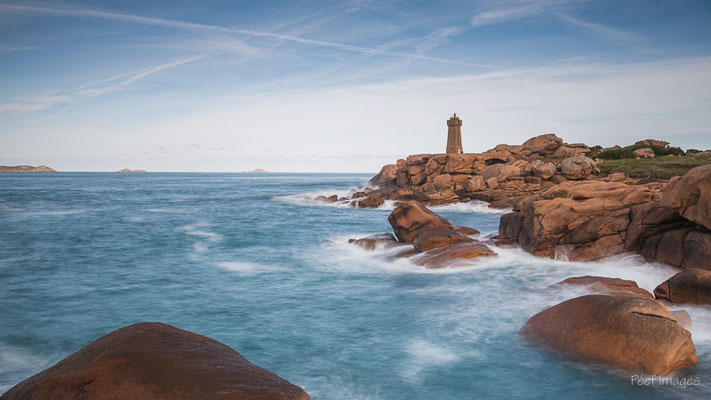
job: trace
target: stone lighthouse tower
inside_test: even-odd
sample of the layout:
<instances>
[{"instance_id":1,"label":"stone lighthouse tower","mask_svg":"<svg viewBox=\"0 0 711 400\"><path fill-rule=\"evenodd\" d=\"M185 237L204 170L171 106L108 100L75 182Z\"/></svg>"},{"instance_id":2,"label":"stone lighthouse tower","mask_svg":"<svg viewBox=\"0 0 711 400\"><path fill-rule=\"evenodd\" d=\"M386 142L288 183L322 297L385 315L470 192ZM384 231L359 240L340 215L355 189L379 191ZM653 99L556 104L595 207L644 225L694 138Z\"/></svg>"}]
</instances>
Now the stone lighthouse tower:
<instances>
[{"instance_id":1,"label":"stone lighthouse tower","mask_svg":"<svg viewBox=\"0 0 711 400\"><path fill-rule=\"evenodd\" d=\"M448 135L446 151L447 154L462 154L461 128L462 122L456 115L454 112L454 116L447 121L448 131Z\"/></svg>"}]
</instances>

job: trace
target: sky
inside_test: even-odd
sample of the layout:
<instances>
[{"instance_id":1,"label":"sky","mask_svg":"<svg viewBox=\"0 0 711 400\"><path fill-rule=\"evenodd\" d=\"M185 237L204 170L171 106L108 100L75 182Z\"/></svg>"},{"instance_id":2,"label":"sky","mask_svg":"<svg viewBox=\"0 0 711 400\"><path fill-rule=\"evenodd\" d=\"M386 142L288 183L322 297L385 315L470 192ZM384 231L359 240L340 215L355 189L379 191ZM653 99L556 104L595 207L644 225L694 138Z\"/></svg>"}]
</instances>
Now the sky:
<instances>
[{"instance_id":1,"label":"sky","mask_svg":"<svg viewBox=\"0 0 711 400\"><path fill-rule=\"evenodd\" d=\"M126 168L154 171L236 172L259 168L287 172L377 172L381 166L411 154L444 152L447 132L446 121L455 111L461 119L464 152L483 152L501 143L518 144L533 136L553 132L568 142L607 146L631 144L640 139L657 138L683 148L711 149L711 1L663 0L589 1L581 0L357 1L112 1L0 2L0 165L45 164L62 171L111 171Z\"/></svg>"}]
</instances>

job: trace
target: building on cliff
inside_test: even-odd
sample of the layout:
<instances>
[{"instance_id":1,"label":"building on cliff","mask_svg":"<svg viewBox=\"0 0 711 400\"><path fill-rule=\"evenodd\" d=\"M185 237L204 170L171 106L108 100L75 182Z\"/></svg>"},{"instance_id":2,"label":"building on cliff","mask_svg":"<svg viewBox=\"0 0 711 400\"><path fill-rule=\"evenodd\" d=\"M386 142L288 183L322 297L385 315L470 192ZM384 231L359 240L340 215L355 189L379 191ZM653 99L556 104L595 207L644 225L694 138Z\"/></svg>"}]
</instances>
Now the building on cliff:
<instances>
[{"instance_id":1,"label":"building on cliff","mask_svg":"<svg viewBox=\"0 0 711 400\"><path fill-rule=\"evenodd\" d=\"M461 128L462 122L456 115L454 112L454 116L447 121L448 131L448 135L446 151L447 154L462 154Z\"/></svg>"}]
</instances>

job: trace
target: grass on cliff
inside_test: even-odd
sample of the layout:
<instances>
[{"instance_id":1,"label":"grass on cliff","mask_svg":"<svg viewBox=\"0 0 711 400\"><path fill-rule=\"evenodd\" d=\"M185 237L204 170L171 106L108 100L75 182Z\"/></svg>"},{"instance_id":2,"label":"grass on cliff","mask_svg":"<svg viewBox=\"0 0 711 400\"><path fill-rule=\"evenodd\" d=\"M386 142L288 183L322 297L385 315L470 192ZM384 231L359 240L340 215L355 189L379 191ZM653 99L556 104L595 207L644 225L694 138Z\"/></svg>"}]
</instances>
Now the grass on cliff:
<instances>
[{"instance_id":1,"label":"grass on cliff","mask_svg":"<svg viewBox=\"0 0 711 400\"><path fill-rule=\"evenodd\" d=\"M665 180L675 176L683 175L691 169L700 165L711 164L711 157L677 156L662 156L664 157L633 159L607 159L597 166L604 173L615 173L620 172L624 173L630 177L638 179L645 179L650 181L657 180Z\"/></svg>"}]
</instances>

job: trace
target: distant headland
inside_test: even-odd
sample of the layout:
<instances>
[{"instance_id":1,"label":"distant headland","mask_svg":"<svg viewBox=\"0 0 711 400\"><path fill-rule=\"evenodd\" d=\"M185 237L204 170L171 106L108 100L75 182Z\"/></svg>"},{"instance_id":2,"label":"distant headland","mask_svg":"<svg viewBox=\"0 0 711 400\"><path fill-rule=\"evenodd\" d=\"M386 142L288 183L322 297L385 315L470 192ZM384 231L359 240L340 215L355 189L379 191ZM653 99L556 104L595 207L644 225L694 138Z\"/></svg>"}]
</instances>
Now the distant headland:
<instances>
[{"instance_id":1,"label":"distant headland","mask_svg":"<svg viewBox=\"0 0 711 400\"><path fill-rule=\"evenodd\" d=\"M26 165L20 165L16 166L0 166L0 172L57 172L56 170L45 165L34 166Z\"/></svg>"},{"instance_id":2,"label":"distant headland","mask_svg":"<svg viewBox=\"0 0 711 400\"><path fill-rule=\"evenodd\" d=\"M244 172L251 173L269 173L269 171L259 168L258 168L251 171L246 171Z\"/></svg>"},{"instance_id":3,"label":"distant headland","mask_svg":"<svg viewBox=\"0 0 711 400\"><path fill-rule=\"evenodd\" d=\"M136 169L132 170L132 169L125 168L118 171L116 172L123 173L145 173L148 171L141 169Z\"/></svg>"}]
</instances>

